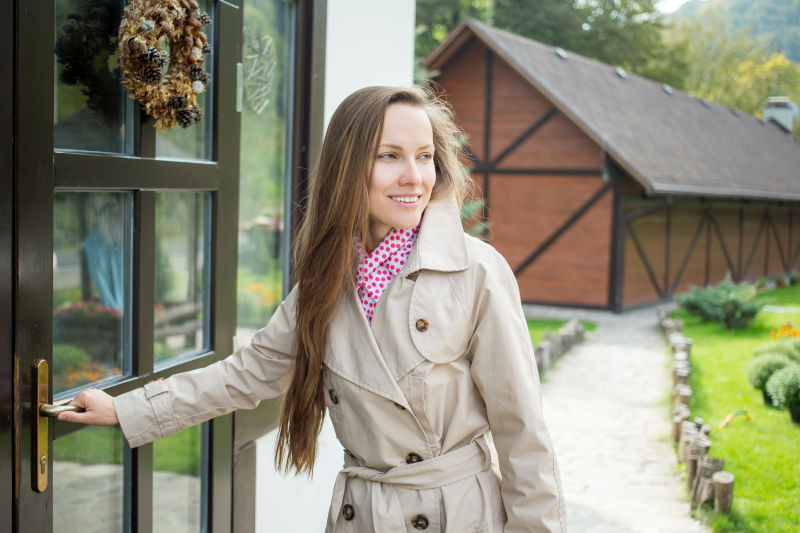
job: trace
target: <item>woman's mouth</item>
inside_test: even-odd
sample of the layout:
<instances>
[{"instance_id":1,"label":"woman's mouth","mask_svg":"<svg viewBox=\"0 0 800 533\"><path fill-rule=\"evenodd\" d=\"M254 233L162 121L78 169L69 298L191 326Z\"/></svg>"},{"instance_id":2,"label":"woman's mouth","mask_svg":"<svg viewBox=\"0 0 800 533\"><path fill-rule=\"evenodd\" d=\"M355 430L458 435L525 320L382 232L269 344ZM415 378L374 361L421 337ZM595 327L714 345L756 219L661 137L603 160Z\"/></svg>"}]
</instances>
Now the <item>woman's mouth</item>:
<instances>
[{"instance_id":1,"label":"woman's mouth","mask_svg":"<svg viewBox=\"0 0 800 533\"><path fill-rule=\"evenodd\" d=\"M405 207L413 207L417 205L421 199L421 195L397 195L395 196L389 196L390 199L399 204Z\"/></svg>"}]
</instances>

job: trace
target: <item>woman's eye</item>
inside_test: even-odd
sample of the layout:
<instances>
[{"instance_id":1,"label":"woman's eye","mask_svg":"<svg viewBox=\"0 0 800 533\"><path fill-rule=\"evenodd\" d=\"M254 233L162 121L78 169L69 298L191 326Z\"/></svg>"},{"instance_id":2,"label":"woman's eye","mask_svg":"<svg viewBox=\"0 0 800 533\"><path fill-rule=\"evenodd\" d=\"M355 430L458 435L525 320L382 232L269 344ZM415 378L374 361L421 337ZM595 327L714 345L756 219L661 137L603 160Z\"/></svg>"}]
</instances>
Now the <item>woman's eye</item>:
<instances>
[{"instance_id":1,"label":"woman's eye","mask_svg":"<svg viewBox=\"0 0 800 533\"><path fill-rule=\"evenodd\" d=\"M378 156L378 158L383 159L391 159L396 158L395 154L391 153L383 153Z\"/></svg>"},{"instance_id":2,"label":"woman's eye","mask_svg":"<svg viewBox=\"0 0 800 533\"><path fill-rule=\"evenodd\" d=\"M418 157L423 160L430 160L433 158L432 154L428 153L422 153L424 154L420 154Z\"/></svg>"}]
</instances>

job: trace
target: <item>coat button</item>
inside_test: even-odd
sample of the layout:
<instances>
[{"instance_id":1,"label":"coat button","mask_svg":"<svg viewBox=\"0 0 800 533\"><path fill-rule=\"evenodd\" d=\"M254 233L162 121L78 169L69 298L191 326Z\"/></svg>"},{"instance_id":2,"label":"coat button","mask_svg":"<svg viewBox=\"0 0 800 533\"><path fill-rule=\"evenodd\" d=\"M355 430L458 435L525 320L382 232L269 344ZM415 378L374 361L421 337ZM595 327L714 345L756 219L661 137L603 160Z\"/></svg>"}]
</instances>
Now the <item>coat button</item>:
<instances>
[{"instance_id":1,"label":"coat button","mask_svg":"<svg viewBox=\"0 0 800 533\"><path fill-rule=\"evenodd\" d=\"M405 407L402 405L396 402L394 402L394 404L397 408L401 410L405 410Z\"/></svg>"},{"instance_id":2,"label":"coat button","mask_svg":"<svg viewBox=\"0 0 800 533\"><path fill-rule=\"evenodd\" d=\"M342 512L343 516L346 521L351 521L354 517L354 508L351 504L347 504L343 506Z\"/></svg>"},{"instance_id":3,"label":"coat button","mask_svg":"<svg viewBox=\"0 0 800 533\"><path fill-rule=\"evenodd\" d=\"M425 515L420 514L413 517L412 516L411 523L415 529L422 530L427 529L428 525L429 525L429 521Z\"/></svg>"},{"instance_id":4,"label":"coat button","mask_svg":"<svg viewBox=\"0 0 800 533\"><path fill-rule=\"evenodd\" d=\"M328 392L331 401L334 405L338 404L338 397L334 389L332 387Z\"/></svg>"},{"instance_id":5,"label":"coat button","mask_svg":"<svg viewBox=\"0 0 800 533\"><path fill-rule=\"evenodd\" d=\"M415 453L411 452L413 453L409 453L406 457L406 460L407 464L412 464L417 463L422 461L423 459L419 454Z\"/></svg>"},{"instance_id":6,"label":"coat button","mask_svg":"<svg viewBox=\"0 0 800 533\"><path fill-rule=\"evenodd\" d=\"M416 321L416 329L421 332L423 332L427 331L429 325L427 320L421 318Z\"/></svg>"}]
</instances>

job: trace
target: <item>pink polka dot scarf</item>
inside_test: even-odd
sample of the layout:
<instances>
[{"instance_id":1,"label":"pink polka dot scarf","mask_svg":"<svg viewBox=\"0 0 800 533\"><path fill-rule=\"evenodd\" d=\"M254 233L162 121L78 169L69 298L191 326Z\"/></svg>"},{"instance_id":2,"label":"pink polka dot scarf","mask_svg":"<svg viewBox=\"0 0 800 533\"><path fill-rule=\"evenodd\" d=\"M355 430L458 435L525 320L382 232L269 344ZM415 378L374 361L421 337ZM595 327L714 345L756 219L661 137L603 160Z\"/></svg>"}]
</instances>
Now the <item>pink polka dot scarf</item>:
<instances>
[{"instance_id":1,"label":"pink polka dot scarf","mask_svg":"<svg viewBox=\"0 0 800 533\"><path fill-rule=\"evenodd\" d=\"M360 300L367 319L371 323L375 307L381 295L404 265L416 241L419 230L419 226L412 229L392 229L375 249L369 254L365 253L358 268L357 289ZM356 244L357 252L361 252L361 242L357 239Z\"/></svg>"}]
</instances>

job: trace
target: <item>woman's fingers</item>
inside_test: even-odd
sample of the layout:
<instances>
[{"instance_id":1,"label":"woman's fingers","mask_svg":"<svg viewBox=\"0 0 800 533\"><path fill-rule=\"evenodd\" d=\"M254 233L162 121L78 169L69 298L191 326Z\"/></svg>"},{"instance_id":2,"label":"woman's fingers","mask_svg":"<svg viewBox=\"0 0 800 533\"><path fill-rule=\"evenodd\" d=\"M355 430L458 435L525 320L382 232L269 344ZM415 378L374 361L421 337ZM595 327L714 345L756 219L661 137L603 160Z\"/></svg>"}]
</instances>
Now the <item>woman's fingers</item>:
<instances>
[{"instance_id":1,"label":"woman's fingers","mask_svg":"<svg viewBox=\"0 0 800 533\"><path fill-rule=\"evenodd\" d=\"M59 414L58 419L66 422L105 426L111 426L116 425L118 421L112 397L106 393L102 391L94 389L88 389L81 392L69 403L83 408L85 412L64 412Z\"/></svg>"}]
</instances>

